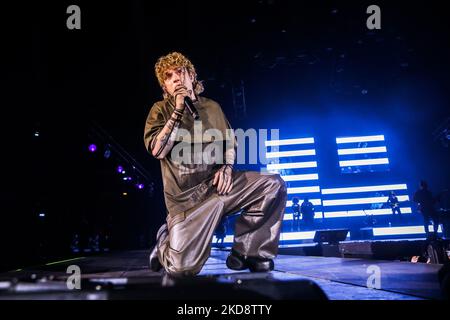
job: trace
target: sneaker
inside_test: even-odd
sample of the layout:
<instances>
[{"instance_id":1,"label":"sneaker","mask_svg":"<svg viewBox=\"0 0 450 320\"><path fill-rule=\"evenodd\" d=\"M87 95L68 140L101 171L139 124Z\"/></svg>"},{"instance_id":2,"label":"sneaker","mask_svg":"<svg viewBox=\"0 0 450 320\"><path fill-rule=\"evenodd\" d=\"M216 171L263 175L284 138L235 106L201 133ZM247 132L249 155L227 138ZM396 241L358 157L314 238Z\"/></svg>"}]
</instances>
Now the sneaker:
<instances>
[{"instance_id":1,"label":"sneaker","mask_svg":"<svg viewBox=\"0 0 450 320\"><path fill-rule=\"evenodd\" d=\"M269 272L273 270L274 268L274 263L272 259L248 257L246 261L247 265L251 272Z\"/></svg>"},{"instance_id":2,"label":"sneaker","mask_svg":"<svg viewBox=\"0 0 450 320\"><path fill-rule=\"evenodd\" d=\"M151 270L155 272L159 272L162 268L162 264L160 262L158 257L158 253L157 246L155 245L150 254L149 259L149 265Z\"/></svg>"},{"instance_id":3,"label":"sneaker","mask_svg":"<svg viewBox=\"0 0 450 320\"><path fill-rule=\"evenodd\" d=\"M243 270L248 268L247 264L246 263L245 257L241 255L237 252L232 249L228 257L227 256L226 264L229 269L236 270Z\"/></svg>"}]
</instances>

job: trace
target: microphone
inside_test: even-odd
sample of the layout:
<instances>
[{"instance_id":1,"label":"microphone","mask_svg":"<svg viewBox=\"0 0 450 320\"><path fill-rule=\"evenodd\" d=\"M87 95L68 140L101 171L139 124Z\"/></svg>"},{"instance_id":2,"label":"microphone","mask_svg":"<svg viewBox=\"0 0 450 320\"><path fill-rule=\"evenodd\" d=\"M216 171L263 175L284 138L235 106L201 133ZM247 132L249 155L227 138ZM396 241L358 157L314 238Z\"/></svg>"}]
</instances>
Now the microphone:
<instances>
[{"instance_id":1,"label":"microphone","mask_svg":"<svg viewBox=\"0 0 450 320\"><path fill-rule=\"evenodd\" d=\"M195 107L191 98L187 96L184 99L184 103L186 107L189 111L192 116L195 120L199 120L200 118L198 113Z\"/></svg>"}]
</instances>

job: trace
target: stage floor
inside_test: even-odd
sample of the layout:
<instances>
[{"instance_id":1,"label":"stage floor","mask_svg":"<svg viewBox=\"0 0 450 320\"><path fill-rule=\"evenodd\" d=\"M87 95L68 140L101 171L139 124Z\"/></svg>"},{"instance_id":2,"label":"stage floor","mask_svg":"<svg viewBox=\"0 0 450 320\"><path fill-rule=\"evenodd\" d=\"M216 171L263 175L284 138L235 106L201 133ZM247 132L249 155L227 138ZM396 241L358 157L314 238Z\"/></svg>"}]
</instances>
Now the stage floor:
<instances>
[{"instance_id":1,"label":"stage floor","mask_svg":"<svg viewBox=\"0 0 450 320\"><path fill-rule=\"evenodd\" d=\"M432 264L344 258L279 255L275 261L275 270L269 273L253 274L247 271L234 271L227 268L225 262L228 251L213 249L210 257L199 276L191 280L191 284L200 283L204 286L206 278L210 283L240 283L244 281L256 280L260 290L264 290L264 283L271 283L272 288L275 284L292 283L296 281L312 282L318 285L330 300L407 300L440 299L441 295L437 274L442 265ZM148 251L132 251L107 253L96 256L81 257L18 270L0 274L0 299L56 299L110 299L109 294L102 294L103 290L126 285L142 286L152 284L145 290L156 291L166 281L162 273L155 273L148 269ZM67 291L66 280L69 275L66 268L70 265L80 266L82 283L90 282L105 285L91 290L80 290L76 293ZM380 270L380 289L371 289L367 287L367 281L374 269ZM122 290L122 294L119 298L126 298L126 291ZM290 291L288 298L295 298L295 294ZM152 299L158 294L150 294L147 298Z\"/></svg>"}]
</instances>

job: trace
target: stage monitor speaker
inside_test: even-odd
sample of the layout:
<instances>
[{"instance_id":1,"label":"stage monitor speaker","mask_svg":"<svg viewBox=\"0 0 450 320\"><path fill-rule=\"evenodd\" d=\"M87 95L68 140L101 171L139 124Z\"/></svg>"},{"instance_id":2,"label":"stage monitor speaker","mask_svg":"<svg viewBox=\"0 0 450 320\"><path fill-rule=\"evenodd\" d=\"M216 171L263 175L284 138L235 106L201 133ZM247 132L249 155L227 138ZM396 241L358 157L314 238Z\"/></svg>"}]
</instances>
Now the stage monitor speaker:
<instances>
[{"instance_id":1,"label":"stage monitor speaker","mask_svg":"<svg viewBox=\"0 0 450 320\"><path fill-rule=\"evenodd\" d=\"M348 229L333 229L331 230L316 230L314 238L314 242L322 243L337 244L340 242L338 241L344 241L347 237L347 235L349 231Z\"/></svg>"}]
</instances>

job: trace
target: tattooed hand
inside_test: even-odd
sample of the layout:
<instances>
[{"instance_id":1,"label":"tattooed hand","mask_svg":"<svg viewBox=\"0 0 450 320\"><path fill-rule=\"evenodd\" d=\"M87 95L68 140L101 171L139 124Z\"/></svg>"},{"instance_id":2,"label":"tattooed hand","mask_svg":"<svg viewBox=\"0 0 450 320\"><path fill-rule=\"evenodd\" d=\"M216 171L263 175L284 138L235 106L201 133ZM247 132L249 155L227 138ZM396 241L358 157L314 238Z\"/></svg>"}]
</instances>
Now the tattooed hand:
<instances>
[{"instance_id":1,"label":"tattooed hand","mask_svg":"<svg viewBox=\"0 0 450 320\"><path fill-rule=\"evenodd\" d=\"M232 166L230 165L224 165L216 172L214 177L213 184L214 186L217 185L217 190L219 195L226 195L233 189Z\"/></svg>"},{"instance_id":2,"label":"tattooed hand","mask_svg":"<svg viewBox=\"0 0 450 320\"><path fill-rule=\"evenodd\" d=\"M184 100L186 96L190 96L191 95L191 91L188 91L186 87L185 86L180 84L176 86L173 96L174 96L176 107L177 109L183 111L185 107L184 104Z\"/></svg>"}]
</instances>

